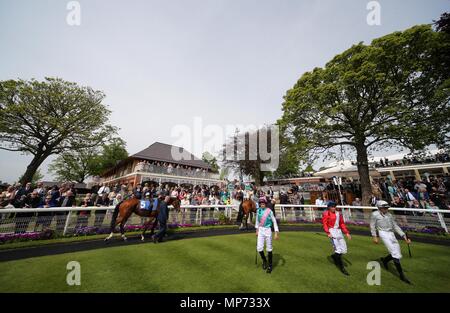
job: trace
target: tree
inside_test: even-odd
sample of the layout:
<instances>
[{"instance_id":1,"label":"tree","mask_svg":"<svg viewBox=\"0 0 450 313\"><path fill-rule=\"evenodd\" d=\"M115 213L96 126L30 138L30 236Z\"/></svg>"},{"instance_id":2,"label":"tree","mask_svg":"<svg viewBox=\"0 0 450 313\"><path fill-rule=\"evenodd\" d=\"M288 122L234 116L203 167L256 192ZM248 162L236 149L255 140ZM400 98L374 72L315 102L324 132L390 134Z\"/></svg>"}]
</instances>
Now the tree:
<instances>
[{"instance_id":1,"label":"tree","mask_svg":"<svg viewBox=\"0 0 450 313\"><path fill-rule=\"evenodd\" d=\"M60 155L50 164L49 168L49 172L55 174L58 181L74 181L82 183L91 175L93 170L95 167L95 160L97 152L97 148L86 148L75 151L69 151L65 152Z\"/></svg>"},{"instance_id":2,"label":"tree","mask_svg":"<svg viewBox=\"0 0 450 313\"><path fill-rule=\"evenodd\" d=\"M210 153L206 151L202 155L202 160L206 163L210 165L211 167L212 172L217 173L219 173L219 167L217 163L217 159Z\"/></svg>"},{"instance_id":3,"label":"tree","mask_svg":"<svg viewBox=\"0 0 450 313\"><path fill-rule=\"evenodd\" d=\"M31 180L26 181L29 182L33 185L35 185L44 178L44 176L40 171L40 169L37 169L34 174ZM21 176L19 179L19 181L23 181Z\"/></svg>"},{"instance_id":4,"label":"tree","mask_svg":"<svg viewBox=\"0 0 450 313\"><path fill-rule=\"evenodd\" d=\"M116 129L107 124L110 112L102 102L105 96L102 92L96 91L89 87L82 87L74 83L57 78L45 78L44 82L33 79L29 81L19 80L0 81L0 149L11 151L17 151L34 156L21 179L22 184L29 181L43 161L52 154L58 154L68 151L74 151L99 145L115 133Z\"/></svg>"},{"instance_id":5,"label":"tree","mask_svg":"<svg viewBox=\"0 0 450 313\"><path fill-rule=\"evenodd\" d=\"M280 159L278 168L273 172L268 175L269 177L276 178L284 177L289 176L298 176L299 172L299 158L297 154L295 154L293 150L287 149L281 149L280 154Z\"/></svg>"},{"instance_id":6,"label":"tree","mask_svg":"<svg viewBox=\"0 0 450 313\"><path fill-rule=\"evenodd\" d=\"M291 142L294 152L314 155L323 154L337 147L346 147L356 152L357 166L361 184L363 203L368 205L371 192L368 163L368 153L374 149L381 149L387 146L403 146L415 151L433 143L441 145L448 141L450 108L449 103L449 77L450 69L447 54L443 53L449 46L449 36L445 33L433 31L430 25L420 25L401 32L396 32L374 40L370 45L358 44L332 59L324 68L316 68L311 72L304 73L294 87L285 94L283 106L283 115L279 123L283 136Z\"/></svg>"},{"instance_id":7,"label":"tree","mask_svg":"<svg viewBox=\"0 0 450 313\"><path fill-rule=\"evenodd\" d=\"M273 133L272 128L264 127L257 130L243 132L241 135L237 129L236 133L228 139L229 142L225 146L222 152L224 166L239 174L241 181L244 174L252 177L255 181L256 185L261 185L268 172L263 169L268 165L270 166L269 162L261 157L267 153L274 153L278 154L279 151L271 151L273 144L272 140L277 140L279 139L272 139ZM231 150L233 155L228 155ZM261 141L267 139L265 143ZM261 146L265 148L263 152ZM230 146L231 147L230 151L228 151ZM261 137L265 135L266 138Z\"/></svg>"},{"instance_id":8,"label":"tree","mask_svg":"<svg viewBox=\"0 0 450 313\"><path fill-rule=\"evenodd\" d=\"M126 145L125 141L120 138L113 138L101 146L101 152L94 158L90 174L96 176L100 175L107 170L114 166L119 162L124 159L128 158L128 153L126 149Z\"/></svg>"},{"instance_id":9,"label":"tree","mask_svg":"<svg viewBox=\"0 0 450 313\"><path fill-rule=\"evenodd\" d=\"M82 183L90 176L97 176L115 165L120 161L128 157L128 154L125 148L125 142L119 138L114 138L102 145L102 148L97 147L87 148L76 151L69 151L62 154L50 164L49 171L55 174L57 179L61 181L75 181Z\"/></svg>"}]
</instances>

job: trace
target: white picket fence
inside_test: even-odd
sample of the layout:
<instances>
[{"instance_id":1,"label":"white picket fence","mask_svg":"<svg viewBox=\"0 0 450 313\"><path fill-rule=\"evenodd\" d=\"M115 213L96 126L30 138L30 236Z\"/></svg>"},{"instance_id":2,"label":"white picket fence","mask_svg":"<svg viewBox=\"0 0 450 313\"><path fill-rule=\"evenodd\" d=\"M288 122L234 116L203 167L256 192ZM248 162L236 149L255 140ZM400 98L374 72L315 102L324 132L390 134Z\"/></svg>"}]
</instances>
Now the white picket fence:
<instances>
[{"instance_id":1,"label":"white picket fence","mask_svg":"<svg viewBox=\"0 0 450 313\"><path fill-rule=\"evenodd\" d=\"M39 232L45 229L49 229L65 235L72 234L84 234L88 232L106 232L109 227L114 207L69 207L65 208L45 208L31 209L27 208L11 209L0 209L0 235L10 234ZM181 206L180 210L176 211L169 207L170 211L168 223L184 226L195 225L210 225L216 223L220 220L235 221L237 217L239 204L231 205L193 205ZM450 227L450 211L442 210L409 209L404 208L390 208L390 212L394 214L399 225L404 228L420 231L432 227L447 232ZM284 204L275 206L275 212L278 220L291 223L319 223L326 206ZM338 206L342 211L347 224L368 225L370 221L370 213L377 208L362 206ZM147 220L133 214L127 223L128 228L140 226ZM87 215L80 215L82 210Z\"/></svg>"},{"instance_id":2,"label":"white picket fence","mask_svg":"<svg viewBox=\"0 0 450 313\"><path fill-rule=\"evenodd\" d=\"M0 209L0 235L4 234L34 232L50 229L64 235L71 234L83 234L94 228L102 232L106 231L109 227L114 209L114 207L60 207L56 208L28 208ZM236 219L238 211L238 205L186 205L181 207L179 211L175 211L170 205L169 219L168 224L191 225L209 225L218 222L221 218L230 221ZM126 225L130 228L134 226L140 226L144 223L146 219L133 214L129 219Z\"/></svg>"},{"instance_id":3,"label":"white picket fence","mask_svg":"<svg viewBox=\"0 0 450 313\"><path fill-rule=\"evenodd\" d=\"M399 226L405 228L412 229L420 231L427 227L428 228L432 227L441 229L447 233L450 226L450 210L415 209L405 208L390 208L389 211L394 215ZM326 210L326 205L298 205L285 204L281 205L276 205L276 211L279 216L280 220L287 222L303 222L308 223L319 222L322 217L322 213ZM377 209L376 207L366 206L336 206L342 211L345 222L350 224L363 225L368 225L370 222L370 215L372 211Z\"/></svg>"}]
</instances>

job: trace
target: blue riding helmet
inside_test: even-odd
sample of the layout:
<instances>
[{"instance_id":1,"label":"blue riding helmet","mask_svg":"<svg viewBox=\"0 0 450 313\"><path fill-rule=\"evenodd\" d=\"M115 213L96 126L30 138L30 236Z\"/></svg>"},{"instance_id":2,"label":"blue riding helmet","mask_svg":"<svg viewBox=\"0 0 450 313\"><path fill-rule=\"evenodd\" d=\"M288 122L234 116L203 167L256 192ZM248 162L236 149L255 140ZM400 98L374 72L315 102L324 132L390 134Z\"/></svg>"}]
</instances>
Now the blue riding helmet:
<instances>
[{"instance_id":1,"label":"blue riding helmet","mask_svg":"<svg viewBox=\"0 0 450 313\"><path fill-rule=\"evenodd\" d=\"M333 201L329 201L327 204L327 208L334 207L336 207L336 203Z\"/></svg>"}]
</instances>

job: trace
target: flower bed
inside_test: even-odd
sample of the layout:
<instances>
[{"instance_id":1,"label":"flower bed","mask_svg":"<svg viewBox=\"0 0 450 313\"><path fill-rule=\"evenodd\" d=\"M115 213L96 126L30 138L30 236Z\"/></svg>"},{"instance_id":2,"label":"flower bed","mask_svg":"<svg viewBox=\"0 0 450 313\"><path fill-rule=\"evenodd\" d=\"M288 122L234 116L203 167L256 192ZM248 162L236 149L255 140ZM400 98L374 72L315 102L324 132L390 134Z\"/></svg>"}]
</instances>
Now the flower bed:
<instances>
[{"instance_id":1,"label":"flower bed","mask_svg":"<svg viewBox=\"0 0 450 313\"><path fill-rule=\"evenodd\" d=\"M17 241L38 240L51 239L55 238L55 232L51 230L48 230L50 229L39 232L28 232L22 233L4 234L0 234L0 243L3 243L13 241Z\"/></svg>"}]
</instances>

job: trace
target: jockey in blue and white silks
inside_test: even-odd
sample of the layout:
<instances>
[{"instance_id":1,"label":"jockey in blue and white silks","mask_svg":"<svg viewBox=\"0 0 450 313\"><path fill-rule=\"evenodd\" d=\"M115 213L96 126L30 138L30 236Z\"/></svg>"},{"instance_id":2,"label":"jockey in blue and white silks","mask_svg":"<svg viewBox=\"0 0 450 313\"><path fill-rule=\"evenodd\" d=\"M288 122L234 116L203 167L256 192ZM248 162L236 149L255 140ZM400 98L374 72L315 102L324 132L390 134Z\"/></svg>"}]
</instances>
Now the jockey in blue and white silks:
<instances>
[{"instance_id":1,"label":"jockey in blue and white silks","mask_svg":"<svg viewBox=\"0 0 450 313\"><path fill-rule=\"evenodd\" d=\"M275 239L278 239L279 228L278 227L277 222L271 209L266 207L266 199L260 199L259 202L260 207L257 211L255 227L256 228L257 242L257 250L261 256L263 263L263 270L267 269L267 273L271 273L272 269L272 231L271 227L273 226L275 231ZM268 253L268 263L264 253L264 242L266 245L266 249Z\"/></svg>"}]
</instances>

